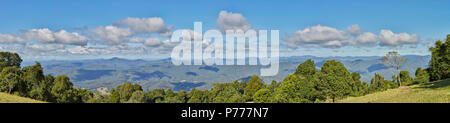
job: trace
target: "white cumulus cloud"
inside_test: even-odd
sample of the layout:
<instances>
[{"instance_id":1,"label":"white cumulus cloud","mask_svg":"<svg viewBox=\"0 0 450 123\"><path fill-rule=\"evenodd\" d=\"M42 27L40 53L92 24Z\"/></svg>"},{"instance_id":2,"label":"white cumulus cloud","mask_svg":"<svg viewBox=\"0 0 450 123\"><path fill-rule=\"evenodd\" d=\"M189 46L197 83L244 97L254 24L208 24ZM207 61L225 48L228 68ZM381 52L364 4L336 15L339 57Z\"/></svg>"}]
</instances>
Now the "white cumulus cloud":
<instances>
[{"instance_id":1,"label":"white cumulus cloud","mask_svg":"<svg viewBox=\"0 0 450 123\"><path fill-rule=\"evenodd\" d=\"M418 42L419 41L419 37L415 34L410 35L410 34L405 33L401 33L397 34L394 33L390 30L381 30L379 37L381 45L386 46L400 46L406 44L413 44Z\"/></svg>"},{"instance_id":2,"label":"white cumulus cloud","mask_svg":"<svg viewBox=\"0 0 450 123\"><path fill-rule=\"evenodd\" d=\"M252 26L246 22L246 18L241 14L239 13L234 13L225 11L221 11L219 14L219 16L216 22L217 27L224 31L227 30L235 30L240 29L244 31L246 31L252 28Z\"/></svg>"},{"instance_id":3,"label":"white cumulus cloud","mask_svg":"<svg viewBox=\"0 0 450 123\"><path fill-rule=\"evenodd\" d=\"M359 25L358 24L354 24L352 25L347 28L347 32L350 34L355 36L361 34L361 29Z\"/></svg>"},{"instance_id":4,"label":"white cumulus cloud","mask_svg":"<svg viewBox=\"0 0 450 123\"><path fill-rule=\"evenodd\" d=\"M27 41L20 37L17 37L10 34L1 34L0 32L0 43L5 44L23 44L27 42Z\"/></svg>"},{"instance_id":5,"label":"white cumulus cloud","mask_svg":"<svg viewBox=\"0 0 450 123\"><path fill-rule=\"evenodd\" d=\"M324 47L338 47L343 46L345 42L346 43L349 38L347 34L344 31L338 30L334 28L325 26L318 25L316 26L308 27L303 30L299 30L294 33L293 35L282 38L287 41L293 42L299 44L316 44L320 45Z\"/></svg>"},{"instance_id":6,"label":"white cumulus cloud","mask_svg":"<svg viewBox=\"0 0 450 123\"><path fill-rule=\"evenodd\" d=\"M121 28L114 26L108 25L110 26L100 26L95 29L92 30L93 34L101 40L101 41L106 43L107 44L118 44L123 43L124 40L126 40L126 38L132 36L133 34L133 32L128 28Z\"/></svg>"},{"instance_id":7,"label":"white cumulus cloud","mask_svg":"<svg viewBox=\"0 0 450 123\"><path fill-rule=\"evenodd\" d=\"M375 34L370 32L366 32L362 34L355 38L355 41L356 45L361 46L372 46L376 45L376 44L379 40L378 36Z\"/></svg>"},{"instance_id":8,"label":"white cumulus cloud","mask_svg":"<svg viewBox=\"0 0 450 123\"><path fill-rule=\"evenodd\" d=\"M153 17L151 18L128 18L124 20L117 21L114 25L119 26L127 26L131 28L134 31L138 33L142 32L147 33L160 33L162 37L163 36L166 36L164 37L170 36L170 31L172 28L172 26L167 26L164 22L162 18L157 17Z\"/></svg>"},{"instance_id":9,"label":"white cumulus cloud","mask_svg":"<svg viewBox=\"0 0 450 123\"><path fill-rule=\"evenodd\" d=\"M86 45L87 41L88 41L86 37L79 34L75 32L70 33L65 30L61 30L54 32L48 29L48 28L45 28L41 29L32 29L27 31L23 33L24 37L25 37L29 40L35 40L41 43L52 44L61 44L80 45Z\"/></svg>"}]
</instances>

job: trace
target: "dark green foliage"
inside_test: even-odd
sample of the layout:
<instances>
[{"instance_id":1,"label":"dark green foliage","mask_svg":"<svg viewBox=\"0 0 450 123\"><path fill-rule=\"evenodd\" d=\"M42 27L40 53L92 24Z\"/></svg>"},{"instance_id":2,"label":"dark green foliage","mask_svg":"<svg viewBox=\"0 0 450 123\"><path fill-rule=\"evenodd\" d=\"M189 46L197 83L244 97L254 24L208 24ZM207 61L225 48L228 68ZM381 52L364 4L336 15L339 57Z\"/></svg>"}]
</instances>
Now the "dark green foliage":
<instances>
[{"instance_id":1,"label":"dark green foliage","mask_svg":"<svg viewBox=\"0 0 450 123\"><path fill-rule=\"evenodd\" d=\"M52 85L51 81L46 81L43 73L43 69L38 61L37 63L36 61L35 65L22 68L23 74L23 78L27 85L27 91L29 92L28 96L34 99L49 101L50 101L50 97L51 98L48 90L51 90L53 83Z\"/></svg>"},{"instance_id":2,"label":"dark green foliage","mask_svg":"<svg viewBox=\"0 0 450 123\"><path fill-rule=\"evenodd\" d=\"M164 101L161 102L168 103L186 103L187 94L186 91L182 90L181 90L177 93L173 92L172 89L168 88L169 89L166 89L164 97Z\"/></svg>"},{"instance_id":3,"label":"dark green foliage","mask_svg":"<svg viewBox=\"0 0 450 123\"><path fill-rule=\"evenodd\" d=\"M54 79L55 79L52 75L48 75L46 76L45 76L43 81L40 84L40 89L41 93L38 93L41 98L43 101L54 102L54 97L51 93L51 90L54 85Z\"/></svg>"},{"instance_id":4,"label":"dark green foliage","mask_svg":"<svg viewBox=\"0 0 450 123\"><path fill-rule=\"evenodd\" d=\"M177 94L174 92L173 92L171 88L167 88L165 91L165 95L166 99L168 97L173 97Z\"/></svg>"},{"instance_id":5,"label":"dark green foliage","mask_svg":"<svg viewBox=\"0 0 450 123\"><path fill-rule=\"evenodd\" d=\"M351 89L350 96L361 96L365 94L365 88L364 86L360 80L361 77L359 73L356 72L352 72L351 74L352 78L352 82L350 84Z\"/></svg>"},{"instance_id":6,"label":"dark green foliage","mask_svg":"<svg viewBox=\"0 0 450 123\"><path fill-rule=\"evenodd\" d=\"M370 93L381 91L384 91L388 89L397 88L398 86L399 85L394 82L386 80L383 79L385 78L380 75L376 73L375 72L375 76L371 79L371 81L368 91Z\"/></svg>"},{"instance_id":7,"label":"dark green foliage","mask_svg":"<svg viewBox=\"0 0 450 123\"><path fill-rule=\"evenodd\" d=\"M73 89L73 85L68 76L64 75L59 75L55 78L54 82L55 82L53 87L52 88L51 92L55 97L55 102L62 103L66 103L77 102L81 100L77 100L76 94L77 92Z\"/></svg>"},{"instance_id":8,"label":"dark green foliage","mask_svg":"<svg viewBox=\"0 0 450 123\"><path fill-rule=\"evenodd\" d=\"M272 94L270 90L268 89L260 89L260 90L256 92L253 98L254 101L252 102L257 103L271 103Z\"/></svg>"},{"instance_id":9,"label":"dark green foliage","mask_svg":"<svg viewBox=\"0 0 450 123\"><path fill-rule=\"evenodd\" d=\"M240 82L238 82L237 80L233 82L232 86L240 92L238 93L244 94L245 89L247 85L246 81L244 80L243 80Z\"/></svg>"},{"instance_id":10,"label":"dark green foliage","mask_svg":"<svg viewBox=\"0 0 450 123\"><path fill-rule=\"evenodd\" d=\"M132 84L129 82L125 82L124 84L117 86L117 87L116 91L118 92L120 99L119 97L121 103L122 102L127 102L132 95L135 91L142 91L142 87L140 85L136 84Z\"/></svg>"},{"instance_id":11,"label":"dark green foliage","mask_svg":"<svg viewBox=\"0 0 450 123\"><path fill-rule=\"evenodd\" d=\"M289 75L289 76L285 78L283 82L281 83L279 88L276 91L275 96L273 102L286 103L311 103L315 101L317 97L317 93L312 82L305 79L307 78L295 75Z\"/></svg>"},{"instance_id":12,"label":"dark green foliage","mask_svg":"<svg viewBox=\"0 0 450 123\"><path fill-rule=\"evenodd\" d=\"M190 93L191 96L189 100L188 99L188 103L207 103L207 91L204 91L198 90L194 88L193 88Z\"/></svg>"},{"instance_id":13,"label":"dark green foliage","mask_svg":"<svg viewBox=\"0 0 450 123\"><path fill-rule=\"evenodd\" d=\"M250 78L248 85L247 85L244 90L244 94L249 97L253 97L254 93L255 93L260 89L262 88L264 84L263 83L262 81L258 76L254 75ZM237 91L240 91L238 90L234 89Z\"/></svg>"},{"instance_id":14,"label":"dark green foliage","mask_svg":"<svg viewBox=\"0 0 450 123\"><path fill-rule=\"evenodd\" d=\"M450 33L447 37L445 42L443 42L439 40L435 42L435 47L431 47L429 50L431 51L432 57L429 64L429 68L430 80L433 81L440 80L448 78L450 78Z\"/></svg>"},{"instance_id":15,"label":"dark green foliage","mask_svg":"<svg viewBox=\"0 0 450 123\"><path fill-rule=\"evenodd\" d=\"M351 88L350 83L354 83L352 77L348 71L344 66L343 64L337 61L333 60L327 60L322 66L321 70L316 74L316 79L315 79L317 86L318 91L324 96L328 98L332 99L333 103L336 99L340 99L350 94L351 92Z\"/></svg>"},{"instance_id":16,"label":"dark green foliage","mask_svg":"<svg viewBox=\"0 0 450 123\"><path fill-rule=\"evenodd\" d=\"M133 92L132 95L128 101L128 103L145 103L147 100L145 94L145 92L140 90Z\"/></svg>"},{"instance_id":17,"label":"dark green foliage","mask_svg":"<svg viewBox=\"0 0 450 123\"><path fill-rule=\"evenodd\" d=\"M164 99L165 92L164 89L154 89L154 90L147 92L146 95L148 100L147 102L155 103L159 103L163 101Z\"/></svg>"},{"instance_id":18,"label":"dark green foliage","mask_svg":"<svg viewBox=\"0 0 450 123\"><path fill-rule=\"evenodd\" d=\"M429 82L430 76L427 70L425 69L423 69L419 67L419 69L418 67L415 73L415 79L414 77L413 82L412 84L416 84L425 83Z\"/></svg>"},{"instance_id":19,"label":"dark green foliage","mask_svg":"<svg viewBox=\"0 0 450 123\"><path fill-rule=\"evenodd\" d=\"M86 101L86 103L107 103L110 101L108 100L109 98L108 96L110 95L104 95L97 93L95 93L91 98Z\"/></svg>"},{"instance_id":20,"label":"dark green foliage","mask_svg":"<svg viewBox=\"0 0 450 123\"><path fill-rule=\"evenodd\" d=\"M0 74L0 91L9 93L13 93L15 92L19 94L21 96L25 96L27 92L27 89L26 84L23 80L21 76L22 76L22 72L16 67L14 66L4 67Z\"/></svg>"},{"instance_id":21,"label":"dark green foliage","mask_svg":"<svg viewBox=\"0 0 450 123\"><path fill-rule=\"evenodd\" d=\"M228 83L226 84L216 83L218 84L214 84L212 89L209 92L208 96L211 97L208 102L213 103L244 103L246 100L242 94L235 88Z\"/></svg>"},{"instance_id":22,"label":"dark green foliage","mask_svg":"<svg viewBox=\"0 0 450 123\"><path fill-rule=\"evenodd\" d=\"M363 83L362 81L362 89L361 96L371 93L369 91L369 84L368 83L364 81Z\"/></svg>"},{"instance_id":23,"label":"dark green foliage","mask_svg":"<svg viewBox=\"0 0 450 123\"><path fill-rule=\"evenodd\" d=\"M120 95L118 91L117 91L113 88L112 88L109 93L110 93L109 101L107 102L112 103L120 103Z\"/></svg>"},{"instance_id":24,"label":"dark green foliage","mask_svg":"<svg viewBox=\"0 0 450 123\"><path fill-rule=\"evenodd\" d=\"M90 91L86 89L74 89L76 93L75 96L76 96L76 100L78 103L87 102L92 98L94 97L94 94Z\"/></svg>"},{"instance_id":25,"label":"dark green foliage","mask_svg":"<svg viewBox=\"0 0 450 123\"><path fill-rule=\"evenodd\" d=\"M28 97L39 100L51 102L68 103L78 103L87 101L94 96L91 92L85 89L75 89L70 81L69 77L64 75L60 75L55 78L50 75L45 76L43 73L43 69L38 61L34 66L30 66L24 67L20 70L20 65L22 60L17 53L0 52L0 66L1 70L0 77L0 91L16 94L20 96Z\"/></svg>"},{"instance_id":26,"label":"dark green foliage","mask_svg":"<svg viewBox=\"0 0 450 123\"><path fill-rule=\"evenodd\" d=\"M177 92L179 93L169 92L167 90L168 90L172 91L169 89L166 90L166 93L167 94L165 100L166 103L187 103L188 95L186 91L185 90L181 90Z\"/></svg>"},{"instance_id":27,"label":"dark green foliage","mask_svg":"<svg viewBox=\"0 0 450 123\"><path fill-rule=\"evenodd\" d=\"M409 72L407 71L400 71L400 78L401 82L405 85L411 85L412 83L412 79Z\"/></svg>"},{"instance_id":28,"label":"dark green foliage","mask_svg":"<svg viewBox=\"0 0 450 123\"><path fill-rule=\"evenodd\" d=\"M315 67L316 67L313 60L309 59L307 59L307 60L299 65L296 70L294 74L298 76L303 76L309 78L313 76L317 71Z\"/></svg>"},{"instance_id":29,"label":"dark green foliage","mask_svg":"<svg viewBox=\"0 0 450 123\"><path fill-rule=\"evenodd\" d=\"M18 54L17 53L5 52L0 52L0 70L1 70L6 67L13 66L13 67L20 68L20 63L21 65L22 60Z\"/></svg>"},{"instance_id":30,"label":"dark green foliage","mask_svg":"<svg viewBox=\"0 0 450 123\"><path fill-rule=\"evenodd\" d=\"M270 90L271 93L274 93L277 88L279 87L280 83L276 82L278 81L273 80L271 84L267 85L266 84L266 88Z\"/></svg>"}]
</instances>

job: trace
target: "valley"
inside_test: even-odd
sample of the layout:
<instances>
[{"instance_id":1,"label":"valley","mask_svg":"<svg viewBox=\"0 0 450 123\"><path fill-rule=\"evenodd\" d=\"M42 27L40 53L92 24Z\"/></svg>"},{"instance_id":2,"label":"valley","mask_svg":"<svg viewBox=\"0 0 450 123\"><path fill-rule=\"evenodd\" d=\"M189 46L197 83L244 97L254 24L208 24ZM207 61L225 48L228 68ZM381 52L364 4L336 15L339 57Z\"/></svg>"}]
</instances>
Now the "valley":
<instances>
[{"instance_id":1,"label":"valley","mask_svg":"<svg viewBox=\"0 0 450 123\"><path fill-rule=\"evenodd\" d=\"M68 60L57 60L39 61L42 65L44 69L44 73L53 75L62 74L68 75L76 88L85 88L96 92L98 88L111 88L121 84L127 81L139 84L143 86L144 90L150 90L160 88L171 88L175 91L182 90L191 90L191 88L204 89L210 89L214 83L227 83L236 80L248 80L251 76L259 73L259 69L264 66L210 66L202 65L180 66L176 66L172 64L170 59L148 60L138 59L134 60L114 57L109 59ZM269 83L273 80L280 82L288 75L293 73L298 65L308 59L314 60L316 65L316 69L320 69L321 65L327 60L334 59L342 62L347 69L351 72L358 72L361 76L361 81L369 82L374 75L374 73L378 73L388 80L392 80L392 69L382 64L382 56L365 56L331 57L299 56L294 56L290 57L281 57L279 73L275 76L261 77L264 83ZM418 67L426 68L431 56L405 55L407 62L400 68L410 72L413 78L415 71ZM34 65L34 61L29 61L25 60L22 66Z\"/></svg>"}]
</instances>

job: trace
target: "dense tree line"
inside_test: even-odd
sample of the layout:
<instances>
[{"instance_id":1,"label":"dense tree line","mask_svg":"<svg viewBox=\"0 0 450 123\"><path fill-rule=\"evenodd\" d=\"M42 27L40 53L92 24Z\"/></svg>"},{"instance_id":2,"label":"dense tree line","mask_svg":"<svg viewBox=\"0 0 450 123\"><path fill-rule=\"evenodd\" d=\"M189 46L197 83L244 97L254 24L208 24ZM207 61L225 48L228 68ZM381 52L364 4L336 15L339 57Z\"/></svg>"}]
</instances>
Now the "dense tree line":
<instances>
[{"instance_id":1,"label":"dense tree line","mask_svg":"<svg viewBox=\"0 0 450 123\"><path fill-rule=\"evenodd\" d=\"M258 76L254 75L249 80L235 81L231 83L215 83L211 89L201 90L193 89L189 92L183 90L175 92L170 89L155 89L151 91L143 91L141 86L136 84L132 84L128 82L118 86L117 89L112 88L109 95L96 95L87 102L132 103L243 103L247 102L262 103L310 103L328 101L333 101L351 96L360 96L376 92L399 87L397 82L385 80L381 75L377 74L371 79L370 84L360 81L360 75L355 72L350 73L341 62L333 60L326 61L318 71L313 60L309 59L299 65L295 73L288 76L280 83L273 81L269 84L264 84ZM400 77L405 83L414 82L407 71L401 71ZM425 73L417 72L417 76L421 76ZM417 81L422 81L418 79L427 79L425 78L418 78ZM419 67L418 71L423 71Z\"/></svg>"},{"instance_id":2,"label":"dense tree line","mask_svg":"<svg viewBox=\"0 0 450 123\"><path fill-rule=\"evenodd\" d=\"M36 62L35 65L21 68L20 67L22 60L17 53L4 52L0 52L0 91L20 96L27 97L35 99L49 102L68 103L79 103L84 102L93 97L93 93L85 89L79 89L73 88L73 85L68 76L64 75L59 75L55 77L51 75L44 75L43 70L39 62Z\"/></svg>"},{"instance_id":3,"label":"dense tree line","mask_svg":"<svg viewBox=\"0 0 450 123\"><path fill-rule=\"evenodd\" d=\"M450 78L450 34L448 35L447 36L445 42L438 40L435 42L435 46L430 48L429 50L431 51L432 57L430 61L428 71L430 75L430 79L431 81L440 80L448 78Z\"/></svg>"}]
</instances>

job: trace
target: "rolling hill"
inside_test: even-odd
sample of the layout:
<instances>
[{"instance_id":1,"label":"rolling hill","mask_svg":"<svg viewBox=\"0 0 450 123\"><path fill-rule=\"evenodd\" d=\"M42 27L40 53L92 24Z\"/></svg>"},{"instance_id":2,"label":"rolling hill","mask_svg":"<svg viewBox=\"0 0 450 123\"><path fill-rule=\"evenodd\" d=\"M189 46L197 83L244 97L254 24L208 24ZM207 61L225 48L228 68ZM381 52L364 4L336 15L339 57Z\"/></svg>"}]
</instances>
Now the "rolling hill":
<instances>
[{"instance_id":1,"label":"rolling hill","mask_svg":"<svg viewBox=\"0 0 450 123\"><path fill-rule=\"evenodd\" d=\"M185 65L177 66L172 64L170 59L149 60L135 59L127 59L115 57L108 59L63 60L58 60L40 61L44 69L44 73L54 75L63 74L68 75L76 88L84 88L95 91L99 88L113 88L127 81L140 84L145 89L151 90L157 88L172 88L176 91L181 89L188 90L192 88L203 89L210 89L214 83L219 83L230 82L237 80L248 79L251 75L259 74L261 66L235 65L231 66L227 65L221 66L191 65L187 66ZM293 56L289 57L280 57L279 73L275 76L269 76L260 78L266 83L270 83L273 80L280 82L288 75L294 73L298 65L308 59L313 59L318 70L321 66L326 60L334 59L342 62L347 69L351 72L358 72L361 76L361 81L369 82L375 73L381 74L386 79L390 80L392 76L392 68L382 65L382 57L378 56L345 56L327 57L305 56ZM431 56L405 55L407 62L401 66L401 70L408 70L413 78L416 67L426 68ZM34 61L24 60L23 66L33 65Z\"/></svg>"},{"instance_id":2,"label":"rolling hill","mask_svg":"<svg viewBox=\"0 0 450 123\"><path fill-rule=\"evenodd\" d=\"M0 93L0 103L45 103L45 102L32 99L18 96L13 95L1 92Z\"/></svg>"},{"instance_id":3,"label":"rolling hill","mask_svg":"<svg viewBox=\"0 0 450 123\"><path fill-rule=\"evenodd\" d=\"M378 92L371 94L359 97L352 97L337 101L343 103L450 103L450 79L445 80L437 81L429 83L418 85L404 87L396 89L391 89L382 92Z\"/></svg>"}]
</instances>

